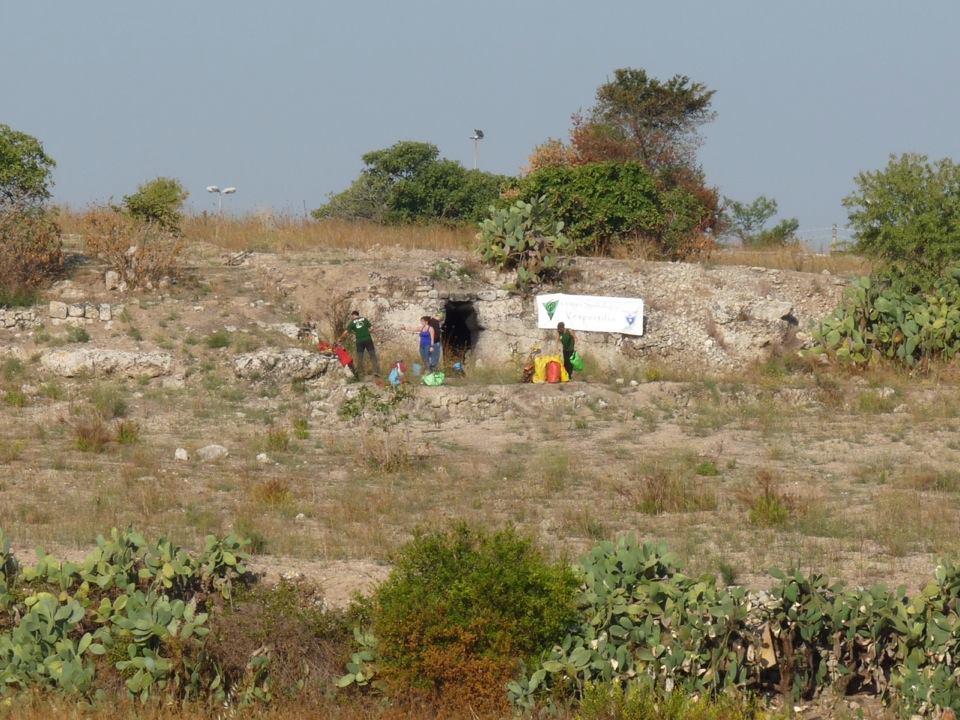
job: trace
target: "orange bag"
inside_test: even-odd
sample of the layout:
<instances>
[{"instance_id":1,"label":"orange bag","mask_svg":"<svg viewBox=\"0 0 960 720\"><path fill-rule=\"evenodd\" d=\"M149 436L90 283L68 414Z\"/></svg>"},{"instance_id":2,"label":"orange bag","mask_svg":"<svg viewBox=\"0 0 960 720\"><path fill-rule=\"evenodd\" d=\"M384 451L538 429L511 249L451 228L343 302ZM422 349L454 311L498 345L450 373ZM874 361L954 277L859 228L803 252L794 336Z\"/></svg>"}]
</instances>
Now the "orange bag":
<instances>
[{"instance_id":1,"label":"orange bag","mask_svg":"<svg viewBox=\"0 0 960 720\"><path fill-rule=\"evenodd\" d=\"M546 383L555 384L561 382L561 364L555 361L551 361L546 365L545 372Z\"/></svg>"}]
</instances>

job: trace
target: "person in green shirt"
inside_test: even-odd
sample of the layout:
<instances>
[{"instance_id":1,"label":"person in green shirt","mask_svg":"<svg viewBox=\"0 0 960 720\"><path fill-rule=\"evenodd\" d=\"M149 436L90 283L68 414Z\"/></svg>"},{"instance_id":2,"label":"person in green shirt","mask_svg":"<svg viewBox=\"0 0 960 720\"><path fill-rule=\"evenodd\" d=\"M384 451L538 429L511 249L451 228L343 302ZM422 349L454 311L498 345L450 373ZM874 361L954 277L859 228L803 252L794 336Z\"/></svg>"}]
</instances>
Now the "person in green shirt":
<instances>
[{"instance_id":1,"label":"person in green shirt","mask_svg":"<svg viewBox=\"0 0 960 720\"><path fill-rule=\"evenodd\" d=\"M557 324L558 342L562 354L563 364L569 378L572 378L573 372L573 368L571 358L575 350L576 337L572 330L565 329L565 323L561 322Z\"/></svg>"},{"instance_id":2,"label":"person in green shirt","mask_svg":"<svg viewBox=\"0 0 960 720\"><path fill-rule=\"evenodd\" d=\"M351 319L346 329L339 338L341 342L348 333L352 333L355 339L356 351L356 367L357 377L361 375L363 364L364 355L369 353L373 375L380 376L380 370L378 358L371 334L371 324L369 320L362 316L355 309L351 314Z\"/></svg>"}]
</instances>

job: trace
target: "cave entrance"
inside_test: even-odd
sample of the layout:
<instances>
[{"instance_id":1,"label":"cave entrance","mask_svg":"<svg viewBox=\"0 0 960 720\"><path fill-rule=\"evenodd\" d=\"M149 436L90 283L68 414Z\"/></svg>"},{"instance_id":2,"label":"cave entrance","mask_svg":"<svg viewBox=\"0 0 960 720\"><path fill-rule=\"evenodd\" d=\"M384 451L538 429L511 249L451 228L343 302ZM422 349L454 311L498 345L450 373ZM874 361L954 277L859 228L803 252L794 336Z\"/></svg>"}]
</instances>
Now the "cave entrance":
<instances>
[{"instance_id":1,"label":"cave entrance","mask_svg":"<svg viewBox=\"0 0 960 720\"><path fill-rule=\"evenodd\" d=\"M482 329L473 301L460 301L446 300L444 307L444 321L442 325L442 336L445 356L452 361L462 361L467 353L475 347Z\"/></svg>"}]
</instances>

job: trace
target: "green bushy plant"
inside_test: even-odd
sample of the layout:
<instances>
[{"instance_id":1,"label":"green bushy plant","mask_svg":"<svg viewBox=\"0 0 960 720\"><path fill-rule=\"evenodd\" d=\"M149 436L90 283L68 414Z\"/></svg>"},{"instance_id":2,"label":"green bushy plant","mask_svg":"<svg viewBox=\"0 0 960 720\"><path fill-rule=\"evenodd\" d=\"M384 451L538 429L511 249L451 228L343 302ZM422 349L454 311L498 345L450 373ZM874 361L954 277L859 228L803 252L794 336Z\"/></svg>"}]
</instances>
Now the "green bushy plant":
<instances>
[{"instance_id":1,"label":"green bushy plant","mask_svg":"<svg viewBox=\"0 0 960 720\"><path fill-rule=\"evenodd\" d=\"M165 177L158 177L140 185L135 193L123 197L125 208L130 215L143 221L156 224L166 231L179 235L182 218L181 209L189 194L178 180Z\"/></svg>"},{"instance_id":2,"label":"green bushy plant","mask_svg":"<svg viewBox=\"0 0 960 720\"><path fill-rule=\"evenodd\" d=\"M229 598L234 584L246 577L244 543L235 537L207 537L203 553L194 556L164 539L149 544L140 534L113 530L108 537L97 537L97 548L79 563L61 562L39 551L37 562L20 570L0 532L0 571L0 696L18 690L53 689L90 696L96 688L99 662L92 656L104 656L123 679L130 695L142 701L161 693L188 698L201 694L223 700L225 689L218 669L204 659L202 638L206 633L207 607L213 597Z\"/></svg>"},{"instance_id":3,"label":"green bushy plant","mask_svg":"<svg viewBox=\"0 0 960 720\"><path fill-rule=\"evenodd\" d=\"M824 319L814 331L815 351L835 357L838 361L855 365L864 365L890 360L913 366L937 359L951 360L960 352L960 264L945 269L937 279L922 279L894 270L856 279L847 291L841 304L830 317Z\"/></svg>"},{"instance_id":4,"label":"green bushy plant","mask_svg":"<svg viewBox=\"0 0 960 720\"><path fill-rule=\"evenodd\" d=\"M756 698L743 693L731 692L723 693L713 698L692 696L682 691L675 691L665 695L656 691L648 682L640 681L625 688L619 684L605 683L589 684L585 690L576 720L762 720L770 715Z\"/></svg>"},{"instance_id":5,"label":"green bushy plant","mask_svg":"<svg viewBox=\"0 0 960 720\"><path fill-rule=\"evenodd\" d=\"M393 694L409 689L416 693L452 693L473 698L478 704L499 706L506 700L502 686L515 673L520 661L532 657L559 639L576 614L573 602L576 578L567 566L547 561L529 540L511 529L489 532L458 523L447 530L419 534L398 553L394 570L373 596L372 628L376 641L378 677Z\"/></svg>"},{"instance_id":6,"label":"green bushy plant","mask_svg":"<svg viewBox=\"0 0 960 720\"><path fill-rule=\"evenodd\" d=\"M884 170L860 173L855 179L857 190L843 200L856 238L854 246L857 251L911 275L937 275L942 268L960 259L960 194L956 191L960 181L960 166L947 157L931 164L926 156L908 153L900 156L891 156Z\"/></svg>"},{"instance_id":7,"label":"green bushy plant","mask_svg":"<svg viewBox=\"0 0 960 720\"><path fill-rule=\"evenodd\" d=\"M685 184L679 184L657 177L640 162L606 162L544 168L530 174L519 183L520 199L543 198L548 217L554 222L562 222L566 233L581 252L611 253L617 246L642 244L669 259L683 259L696 254L706 230L714 225L716 218L715 196L703 197Z\"/></svg>"},{"instance_id":8,"label":"green bushy plant","mask_svg":"<svg viewBox=\"0 0 960 720\"><path fill-rule=\"evenodd\" d=\"M541 283L558 280L564 268L565 255L573 252L575 246L563 233L564 225L562 221L550 221L542 198L535 198L528 202L519 199L504 209L491 206L489 217L481 222L477 239L479 243L478 250L482 260L502 270L515 270L519 288L526 290Z\"/></svg>"},{"instance_id":9,"label":"green bushy plant","mask_svg":"<svg viewBox=\"0 0 960 720\"><path fill-rule=\"evenodd\" d=\"M646 677L654 687L670 692L677 687L696 694L728 687L746 687L754 670L747 661L749 602L744 588L718 589L715 576L689 577L682 573L674 557L661 545L641 544L630 538L621 538L616 542L602 542L581 560L582 583L577 599L581 620L551 651L547 652L534 670L508 687L512 701L522 707L531 708L544 693L581 697L588 683L598 682L628 684L633 678Z\"/></svg>"}]
</instances>

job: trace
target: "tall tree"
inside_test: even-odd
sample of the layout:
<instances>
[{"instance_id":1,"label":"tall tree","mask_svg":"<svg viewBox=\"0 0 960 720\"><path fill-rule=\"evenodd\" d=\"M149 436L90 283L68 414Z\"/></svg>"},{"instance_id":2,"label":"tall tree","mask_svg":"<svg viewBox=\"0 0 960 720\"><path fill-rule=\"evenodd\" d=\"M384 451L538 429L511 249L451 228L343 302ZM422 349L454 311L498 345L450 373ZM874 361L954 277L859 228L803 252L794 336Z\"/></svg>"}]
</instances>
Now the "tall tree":
<instances>
[{"instance_id":1,"label":"tall tree","mask_svg":"<svg viewBox=\"0 0 960 720\"><path fill-rule=\"evenodd\" d=\"M904 271L935 275L950 264L960 261L960 167L948 157L930 164L927 156L908 153L898 157L892 155L885 170L860 173L855 179L857 190L842 200L856 235L856 250L887 264L899 266Z\"/></svg>"},{"instance_id":2,"label":"tall tree","mask_svg":"<svg viewBox=\"0 0 960 720\"><path fill-rule=\"evenodd\" d=\"M636 157L653 171L675 164L692 165L699 140L698 128L716 117L710 106L714 92L701 83L692 81L685 75L676 75L664 82L651 77L642 69L623 68L615 70L613 79L601 85L596 92L596 103L589 116L590 135L620 140Z\"/></svg>"},{"instance_id":3,"label":"tall tree","mask_svg":"<svg viewBox=\"0 0 960 720\"><path fill-rule=\"evenodd\" d=\"M40 204L50 198L51 173L55 163L44 151L41 143L35 138L25 133L15 130L4 124L0 124L0 203L19 203Z\"/></svg>"}]
</instances>

